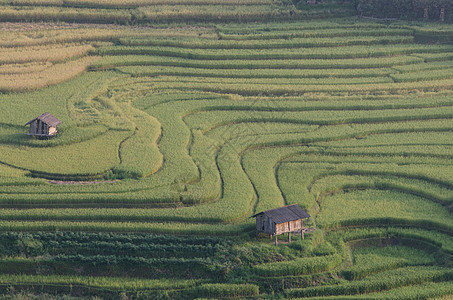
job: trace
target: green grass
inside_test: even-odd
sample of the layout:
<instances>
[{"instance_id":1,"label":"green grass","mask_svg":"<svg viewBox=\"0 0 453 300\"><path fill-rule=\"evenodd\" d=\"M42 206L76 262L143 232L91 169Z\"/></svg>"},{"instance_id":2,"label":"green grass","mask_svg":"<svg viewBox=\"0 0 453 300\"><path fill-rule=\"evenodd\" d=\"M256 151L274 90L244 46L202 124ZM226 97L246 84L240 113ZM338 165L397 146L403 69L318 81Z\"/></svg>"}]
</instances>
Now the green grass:
<instances>
[{"instance_id":1,"label":"green grass","mask_svg":"<svg viewBox=\"0 0 453 300\"><path fill-rule=\"evenodd\" d=\"M291 70L273 69L254 69L250 70L244 69L209 69L201 68L154 66L129 66L125 67L118 67L114 69L136 77L152 77L165 75L168 76L208 77L231 78L271 78L275 79L284 78L289 78L293 79L300 78L309 78L313 80L319 78L336 78L334 80L338 80L341 78L370 78L388 77L393 71L388 68L358 69L348 70L350 69L329 69L303 70L295 69Z\"/></svg>"},{"instance_id":2,"label":"green grass","mask_svg":"<svg viewBox=\"0 0 453 300\"><path fill-rule=\"evenodd\" d=\"M327 285L322 287L309 288L303 289L294 289L287 292L289 297L293 298L305 296L317 296L348 295L363 294L397 288L404 286L416 284L422 284L431 280L438 281L447 281L451 280L452 272L445 268L421 267L407 267L385 272L371 276L363 280L353 282L345 283L341 285L331 286Z\"/></svg>"},{"instance_id":3,"label":"green grass","mask_svg":"<svg viewBox=\"0 0 453 300\"><path fill-rule=\"evenodd\" d=\"M160 290L164 289L168 290L185 288L195 284L196 282L188 280L175 281L155 280L141 280L124 278L94 277L50 276L9 275L8 275L0 277L0 284L5 285L14 285L18 286L37 285L62 286L67 286L71 285L82 286L93 288L104 289L129 290L137 291L138 290Z\"/></svg>"},{"instance_id":4,"label":"green grass","mask_svg":"<svg viewBox=\"0 0 453 300\"><path fill-rule=\"evenodd\" d=\"M444 52L452 51L452 47L448 46L444 46L430 47L422 45L403 45L399 44L386 46L347 46L337 45L338 47L333 49L329 47L324 48L318 47L301 47L297 45L283 49L273 49L268 46L264 49L229 49L233 42L225 43L225 49L199 49L199 45L195 44L191 46L197 46L197 50L187 46L181 47L169 46L119 46L101 47L92 52L101 55L155 55L207 60L236 59L245 59L249 60L264 59L336 59L355 58L378 57L402 55L427 53Z\"/></svg>"},{"instance_id":5,"label":"green grass","mask_svg":"<svg viewBox=\"0 0 453 300\"><path fill-rule=\"evenodd\" d=\"M260 1L225 3L217 0L163 4L157 0L142 0L129 3L92 1L44 1L40 7L29 1L3 3L2 15L11 19L144 24L154 22L152 26L130 27L70 24L55 25L37 23L27 31L0 33L3 47L28 47L55 48L55 44L86 42L92 50L87 56L101 55L100 59L92 63L90 71L68 81L31 92L0 94L0 230L5 236L14 231L20 238L9 243L13 249L1 258L4 285L39 292L69 293L54 285L77 286L83 294L96 295L97 291L135 297L148 288L150 297L159 295L155 289L164 289L167 297L190 299L197 297L270 297L272 293L288 297L410 298L418 292L422 298L448 295L451 291L453 175L451 165L452 154L451 45L417 44L413 26L403 22L387 25L356 19L300 20L306 16L334 15L344 8L330 1L312 9L302 4L297 12L291 3ZM264 236L254 243L254 213L297 202L312 216L305 224L318 230L305 240L273 247ZM63 121L57 137L49 140L37 140L14 134L28 131L22 124L47 111ZM229 247L207 240L200 246L185 246L180 242L138 242L131 234L163 234L197 240L197 236L226 237ZM76 239L48 241L55 232L78 232ZM86 232L98 233L109 241L85 241ZM236 23L242 21L284 17L289 21ZM127 260L134 266L127 275L122 267ZM72 180L102 181L95 184L66 182ZM49 184L47 178L64 180L66 184ZM2 70L24 71L18 66L7 65ZM200 17L217 24L194 24ZM55 253L41 252L53 242ZM332 5L332 12L323 11L324 5ZM23 65L34 73L36 65ZM387 242L396 246L380 247Z\"/></svg>"},{"instance_id":6,"label":"green grass","mask_svg":"<svg viewBox=\"0 0 453 300\"><path fill-rule=\"evenodd\" d=\"M353 266L342 271L342 275L349 280L357 280L365 277L370 274L377 273L381 271L389 270L409 265L429 265L434 263L434 259L433 255L421 250L416 249L403 246L389 246L385 247L379 247L359 248L353 252L354 260L354 264Z\"/></svg>"},{"instance_id":7,"label":"green grass","mask_svg":"<svg viewBox=\"0 0 453 300\"><path fill-rule=\"evenodd\" d=\"M127 132L109 131L109 132L97 138L88 141L66 146L58 147L23 148L19 150L17 147L5 146L0 147L4 157L3 162L33 172L47 174L55 174L63 176L82 175L92 175L101 174L120 163L117 153L119 143L131 134ZM64 165L58 160L65 161ZM83 166L78 162L84 162ZM102 145L101 150L98 146Z\"/></svg>"},{"instance_id":8,"label":"green grass","mask_svg":"<svg viewBox=\"0 0 453 300\"><path fill-rule=\"evenodd\" d=\"M233 21L259 21L267 18L278 19L289 16L298 12L293 5L286 5L281 1L235 2L231 3L208 1L177 1L173 3L159 1L155 2L141 1L126 4L118 1L108 3L104 1L58 1L22 1L18 2L4 3L3 8L0 14L3 20L11 22L31 21L36 22L47 22L51 21L62 22L92 23L119 24L127 25L132 23L141 24L185 21L189 22L204 21L218 22Z\"/></svg>"},{"instance_id":9,"label":"green grass","mask_svg":"<svg viewBox=\"0 0 453 300\"><path fill-rule=\"evenodd\" d=\"M211 61L199 60L192 60L177 58L152 56L138 55L125 55L123 56L106 56L92 64L92 68L96 70L106 69L121 66L133 66L137 65L154 66L164 66L185 67L215 69L298 69L302 68L307 69L328 69L332 68L337 69L387 68L396 65L405 65L422 63L424 59L411 56L385 57L377 58L340 59L336 60L328 59L314 59L298 60L294 59L278 60L253 60L249 61L239 60L235 61L227 60L215 60Z\"/></svg>"}]
</instances>

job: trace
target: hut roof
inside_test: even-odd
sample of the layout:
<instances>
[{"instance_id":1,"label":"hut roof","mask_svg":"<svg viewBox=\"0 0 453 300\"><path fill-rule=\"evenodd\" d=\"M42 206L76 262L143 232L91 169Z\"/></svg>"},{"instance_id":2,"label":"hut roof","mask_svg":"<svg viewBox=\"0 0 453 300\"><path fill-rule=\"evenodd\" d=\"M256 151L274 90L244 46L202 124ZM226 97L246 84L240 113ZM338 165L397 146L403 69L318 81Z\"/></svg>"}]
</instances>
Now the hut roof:
<instances>
[{"instance_id":1,"label":"hut roof","mask_svg":"<svg viewBox=\"0 0 453 300\"><path fill-rule=\"evenodd\" d=\"M52 127L55 127L61 124L61 120L58 119L49 113L47 112L26 123L24 126L26 126L35 121L36 120L40 120L44 123Z\"/></svg>"},{"instance_id":2,"label":"hut roof","mask_svg":"<svg viewBox=\"0 0 453 300\"><path fill-rule=\"evenodd\" d=\"M292 204L294 205L290 205L282 207L261 212L254 215L251 217L255 217L263 214L269 217L277 224L283 223L300 219L310 218L310 215L304 211L301 207L296 204Z\"/></svg>"}]
</instances>

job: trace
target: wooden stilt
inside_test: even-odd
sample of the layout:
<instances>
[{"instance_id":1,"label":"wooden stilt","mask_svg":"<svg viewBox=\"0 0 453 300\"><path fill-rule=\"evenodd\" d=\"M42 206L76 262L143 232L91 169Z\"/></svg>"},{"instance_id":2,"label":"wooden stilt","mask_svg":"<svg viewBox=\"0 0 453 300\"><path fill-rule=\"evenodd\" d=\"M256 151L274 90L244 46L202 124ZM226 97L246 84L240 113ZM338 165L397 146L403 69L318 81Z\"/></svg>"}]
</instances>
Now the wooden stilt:
<instances>
[{"instance_id":1,"label":"wooden stilt","mask_svg":"<svg viewBox=\"0 0 453 300\"><path fill-rule=\"evenodd\" d=\"M291 232L288 232L288 243L291 243Z\"/></svg>"},{"instance_id":2,"label":"wooden stilt","mask_svg":"<svg viewBox=\"0 0 453 300\"><path fill-rule=\"evenodd\" d=\"M304 228L303 223L302 221L301 235L302 241L304 238Z\"/></svg>"},{"instance_id":3,"label":"wooden stilt","mask_svg":"<svg viewBox=\"0 0 453 300\"><path fill-rule=\"evenodd\" d=\"M279 244L278 243L277 239L277 235L275 233L275 245Z\"/></svg>"}]
</instances>

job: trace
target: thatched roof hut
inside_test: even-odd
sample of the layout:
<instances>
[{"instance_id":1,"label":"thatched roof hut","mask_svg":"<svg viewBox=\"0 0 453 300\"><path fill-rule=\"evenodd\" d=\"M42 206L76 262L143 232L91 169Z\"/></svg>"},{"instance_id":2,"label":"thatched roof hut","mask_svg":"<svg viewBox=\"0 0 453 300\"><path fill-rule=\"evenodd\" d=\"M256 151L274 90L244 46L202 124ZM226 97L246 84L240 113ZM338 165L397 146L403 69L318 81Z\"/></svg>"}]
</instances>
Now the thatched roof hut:
<instances>
[{"instance_id":1,"label":"thatched roof hut","mask_svg":"<svg viewBox=\"0 0 453 300\"><path fill-rule=\"evenodd\" d=\"M304 225L302 220L310 217L310 215L304 211L301 207L296 204L286 206L261 212L251 216L256 218L256 237L260 231L261 232L271 235L275 235L275 244L277 244L277 236L284 233L288 233L288 240L291 241L291 232L300 232L302 238L304 237L303 232Z\"/></svg>"},{"instance_id":2,"label":"thatched roof hut","mask_svg":"<svg viewBox=\"0 0 453 300\"><path fill-rule=\"evenodd\" d=\"M49 113L47 112L43 114L26 123L24 126L30 125L30 129L28 135L39 137L49 137L54 136L57 132L56 127L61 124L61 120L58 119Z\"/></svg>"}]
</instances>

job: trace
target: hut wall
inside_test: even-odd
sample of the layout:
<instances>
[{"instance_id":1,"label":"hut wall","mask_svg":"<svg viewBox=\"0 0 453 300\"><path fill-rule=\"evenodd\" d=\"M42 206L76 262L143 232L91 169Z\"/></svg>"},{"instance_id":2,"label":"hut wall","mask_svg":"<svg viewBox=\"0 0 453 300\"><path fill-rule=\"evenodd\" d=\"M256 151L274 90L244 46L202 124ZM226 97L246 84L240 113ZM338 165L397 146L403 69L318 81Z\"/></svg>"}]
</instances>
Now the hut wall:
<instances>
[{"instance_id":1,"label":"hut wall","mask_svg":"<svg viewBox=\"0 0 453 300\"><path fill-rule=\"evenodd\" d=\"M278 235L288 232L289 232L288 222L284 222L284 223L277 224L275 225L276 227L275 234Z\"/></svg>"},{"instance_id":2,"label":"hut wall","mask_svg":"<svg viewBox=\"0 0 453 300\"><path fill-rule=\"evenodd\" d=\"M282 223L274 225L276 226L275 234L278 235L289 232L293 232L298 231L302 229L302 219L298 219L300 220L296 220Z\"/></svg>"},{"instance_id":3,"label":"hut wall","mask_svg":"<svg viewBox=\"0 0 453 300\"><path fill-rule=\"evenodd\" d=\"M259 232L264 232L264 216L262 215L260 215L256 217L256 230Z\"/></svg>"},{"instance_id":4,"label":"hut wall","mask_svg":"<svg viewBox=\"0 0 453 300\"><path fill-rule=\"evenodd\" d=\"M36 133L39 134L43 134L44 132L44 123L40 120L36 121L38 122L37 125L38 125L37 127L38 129Z\"/></svg>"},{"instance_id":5,"label":"hut wall","mask_svg":"<svg viewBox=\"0 0 453 300\"><path fill-rule=\"evenodd\" d=\"M30 128L29 133L33 135L52 135L56 134L57 130L56 127L49 126L45 123L39 120L33 121L35 122L30 123Z\"/></svg>"},{"instance_id":6,"label":"hut wall","mask_svg":"<svg viewBox=\"0 0 453 300\"><path fill-rule=\"evenodd\" d=\"M49 135L53 135L56 134L57 130L56 131L56 127L49 127L48 133Z\"/></svg>"},{"instance_id":7,"label":"hut wall","mask_svg":"<svg viewBox=\"0 0 453 300\"><path fill-rule=\"evenodd\" d=\"M49 134L49 126L47 124L43 123L43 129L42 134L47 135Z\"/></svg>"},{"instance_id":8,"label":"hut wall","mask_svg":"<svg viewBox=\"0 0 453 300\"><path fill-rule=\"evenodd\" d=\"M266 222L265 229L266 230L265 232L269 234L274 234L275 230L275 224L272 219L273 218L270 218L266 216L265 218Z\"/></svg>"},{"instance_id":9,"label":"hut wall","mask_svg":"<svg viewBox=\"0 0 453 300\"><path fill-rule=\"evenodd\" d=\"M33 135L36 134L37 130L36 122L32 122L31 124L30 122L30 128L29 133Z\"/></svg>"},{"instance_id":10,"label":"hut wall","mask_svg":"<svg viewBox=\"0 0 453 300\"><path fill-rule=\"evenodd\" d=\"M291 233L292 232L296 231L300 231L303 228L302 223L302 219L298 219L300 220L290 221L289 224Z\"/></svg>"},{"instance_id":11,"label":"hut wall","mask_svg":"<svg viewBox=\"0 0 453 300\"><path fill-rule=\"evenodd\" d=\"M267 216L263 215L261 215L256 217L256 228L257 232L263 232L269 234L274 234L274 224L272 221L272 219Z\"/></svg>"}]
</instances>

